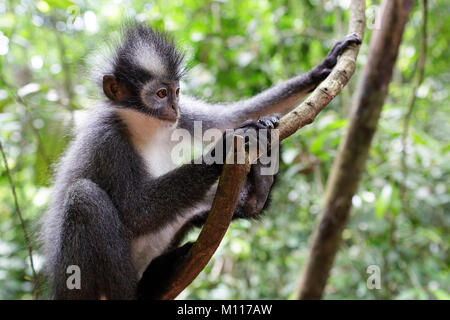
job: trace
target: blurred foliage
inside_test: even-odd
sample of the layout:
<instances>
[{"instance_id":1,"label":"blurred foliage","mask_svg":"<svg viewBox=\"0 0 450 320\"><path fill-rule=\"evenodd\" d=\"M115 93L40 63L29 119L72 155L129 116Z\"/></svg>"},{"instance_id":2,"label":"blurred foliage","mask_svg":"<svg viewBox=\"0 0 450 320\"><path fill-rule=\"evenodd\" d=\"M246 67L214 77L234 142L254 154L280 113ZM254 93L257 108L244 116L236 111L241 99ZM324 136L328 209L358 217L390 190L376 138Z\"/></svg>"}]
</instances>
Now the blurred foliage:
<instances>
[{"instance_id":1,"label":"blurred foliage","mask_svg":"<svg viewBox=\"0 0 450 320\"><path fill-rule=\"evenodd\" d=\"M274 84L306 71L322 59L334 42L346 33L349 1L326 0L196 0L146 1L114 0L89 1L81 0L0 0L0 138L5 148L17 189L20 204L30 232L36 232L39 220L48 202L51 167L67 143L70 130L82 110L90 105L99 92L86 78L87 58L103 40L116 33L124 17L133 17L169 31L186 51L191 70L182 87L184 91L211 100L234 100L253 95ZM408 175L404 178L401 172L401 142L402 122L411 92L418 53L422 16L417 3L408 23L393 79L359 190L353 201L352 219L343 233L344 240L326 289L325 298L394 299L449 299L449 207L450 140L449 111L450 62L447 51L450 46L450 2L430 0L429 43L425 79L418 91L408 141L407 155ZM180 298L284 299L291 298L308 251L308 239L317 221L328 173L347 123L346 119L359 72L365 63L371 32L369 27L358 61L358 70L350 84L318 118L316 122L298 132L284 144L279 182L274 192L271 208L260 221L242 221L233 224L215 256L205 270ZM25 279L31 275L25 244L3 162L0 173L0 299L31 299L32 284ZM382 290L367 290L367 267L374 264L381 267ZM400 183L407 185L408 210L402 206L399 196ZM34 259L38 269L42 267L42 258L37 252ZM369 14L379 2L367 1Z\"/></svg>"}]
</instances>

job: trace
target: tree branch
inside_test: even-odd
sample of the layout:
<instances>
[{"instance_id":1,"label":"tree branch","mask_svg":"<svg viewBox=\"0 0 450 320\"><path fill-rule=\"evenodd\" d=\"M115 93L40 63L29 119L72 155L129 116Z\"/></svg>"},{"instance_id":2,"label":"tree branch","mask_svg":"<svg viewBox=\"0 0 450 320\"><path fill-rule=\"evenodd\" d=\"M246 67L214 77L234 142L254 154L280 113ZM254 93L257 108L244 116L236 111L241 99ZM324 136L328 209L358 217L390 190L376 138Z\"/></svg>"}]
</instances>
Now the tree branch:
<instances>
[{"instance_id":1,"label":"tree branch","mask_svg":"<svg viewBox=\"0 0 450 320\"><path fill-rule=\"evenodd\" d=\"M32 273L33 291L33 299L38 299L38 280L36 272L34 266L33 255L33 251L31 243L25 224L20 208L16 192L14 181L11 174L8 164L6 156L1 141L0 142L0 150L9 182L11 190L13 195L15 206L16 212L19 218L23 232L29 255L30 265Z\"/></svg>"},{"instance_id":2,"label":"tree branch","mask_svg":"<svg viewBox=\"0 0 450 320\"><path fill-rule=\"evenodd\" d=\"M194 280L207 264L219 245L228 228L235 210L241 189L249 169L249 164L226 164L230 161L227 161L223 168L219 183L210 212L197 240L191 249L187 258L182 266L177 271L175 275L170 281L171 284L165 293L159 298L166 300L175 298ZM242 142L242 137L238 136L234 136L235 140L235 146ZM235 153L231 152L227 155L227 159Z\"/></svg>"},{"instance_id":3,"label":"tree branch","mask_svg":"<svg viewBox=\"0 0 450 320\"><path fill-rule=\"evenodd\" d=\"M206 222L196 242L191 249L190 254L186 261L177 271L175 275L171 280L171 285L160 299L173 299L187 287L197 276L206 265L219 245L229 225L236 206L240 191L249 168L248 165L233 164L225 165L221 175L219 184L212 207ZM278 127L280 140L287 138L302 127L313 122L318 113L343 89L355 71L357 55L359 51L359 45L351 45L342 55L332 72L325 81L323 81L305 101L281 119ZM354 33L362 39L364 34L365 14L365 0L352 0L350 11L350 20L349 33Z\"/></svg>"},{"instance_id":4,"label":"tree branch","mask_svg":"<svg viewBox=\"0 0 450 320\"><path fill-rule=\"evenodd\" d=\"M340 244L341 234L347 222L350 212L353 197L356 192L361 175L365 167L365 162L384 102L401 41L404 28L413 4L413 0L384 0L382 4L380 29L374 30L371 40L367 62L359 81L355 102L352 109L346 134L340 142L337 156L333 164L327 183L323 208L319 223L312 237L308 259L302 273L297 298L302 299L321 299L336 253Z\"/></svg>"}]
</instances>

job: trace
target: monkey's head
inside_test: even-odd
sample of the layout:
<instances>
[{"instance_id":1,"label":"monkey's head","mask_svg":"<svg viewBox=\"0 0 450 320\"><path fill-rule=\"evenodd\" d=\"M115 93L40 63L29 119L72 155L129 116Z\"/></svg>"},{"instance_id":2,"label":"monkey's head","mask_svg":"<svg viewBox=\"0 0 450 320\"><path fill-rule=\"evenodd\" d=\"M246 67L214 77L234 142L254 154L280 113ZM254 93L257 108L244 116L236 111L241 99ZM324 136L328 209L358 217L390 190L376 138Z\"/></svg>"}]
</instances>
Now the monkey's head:
<instances>
[{"instance_id":1,"label":"monkey's head","mask_svg":"<svg viewBox=\"0 0 450 320\"><path fill-rule=\"evenodd\" d=\"M133 22L126 25L123 30L122 40L115 49L110 59L108 68L102 74L102 81L103 91L108 99L116 106L124 108L131 108L162 120L173 122L177 120L179 115L178 106L179 90L179 82L184 73L183 54L177 50L172 39L165 34L155 30L143 24Z\"/></svg>"}]
</instances>

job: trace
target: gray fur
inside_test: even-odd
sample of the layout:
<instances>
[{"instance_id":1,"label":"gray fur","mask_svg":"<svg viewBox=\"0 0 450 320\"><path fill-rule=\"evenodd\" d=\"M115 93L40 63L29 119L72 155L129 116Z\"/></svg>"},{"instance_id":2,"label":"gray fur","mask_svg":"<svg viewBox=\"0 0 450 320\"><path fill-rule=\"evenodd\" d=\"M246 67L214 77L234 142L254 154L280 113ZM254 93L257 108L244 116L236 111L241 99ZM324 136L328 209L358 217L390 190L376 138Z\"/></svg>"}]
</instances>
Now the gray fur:
<instances>
[{"instance_id":1,"label":"gray fur","mask_svg":"<svg viewBox=\"0 0 450 320\"><path fill-rule=\"evenodd\" d=\"M85 124L77 131L56 168L51 201L42 221L43 225L41 234L46 258L46 272L51 284L51 297L57 299L96 299L103 297L112 299L155 298L164 287L164 283L190 246L177 247L183 234L190 227L204 222L211 203L215 185L222 168L220 164L188 163L178 167L173 164L158 169L148 156L157 154L164 141L153 144L154 134L168 133L177 127L158 120L156 115L148 112L144 103L139 100L139 93L146 83L155 79L170 79L177 82L183 73L182 56L166 36L144 25L129 23L122 42L116 47L111 59L104 61L103 71L125 81L131 93L129 100L118 103L113 101L101 102L92 110ZM216 128L223 130L236 127L246 120L277 112L285 113L294 107L304 94L319 83L330 70L326 61L306 74L289 80L250 99L230 104L208 104L190 97L181 97L178 126L192 130L194 120L203 120L203 129ZM260 176L258 165L254 165L245 185L234 217L251 218L257 216L267 203L268 195L274 181L272 176ZM148 119L153 130L145 130L144 141L151 142L141 149L136 146L129 126L123 115L124 110ZM67 289L68 265L78 265L81 269L81 289ZM168 156L160 156L158 162L171 161ZM265 120L257 126L271 126L270 120ZM138 50L151 50L149 54L143 54ZM162 64L153 68L152 63ZM148 59L142 61L137 55ZM334 55L341 53L335 50Z\"/></svg>"}]
</instances>

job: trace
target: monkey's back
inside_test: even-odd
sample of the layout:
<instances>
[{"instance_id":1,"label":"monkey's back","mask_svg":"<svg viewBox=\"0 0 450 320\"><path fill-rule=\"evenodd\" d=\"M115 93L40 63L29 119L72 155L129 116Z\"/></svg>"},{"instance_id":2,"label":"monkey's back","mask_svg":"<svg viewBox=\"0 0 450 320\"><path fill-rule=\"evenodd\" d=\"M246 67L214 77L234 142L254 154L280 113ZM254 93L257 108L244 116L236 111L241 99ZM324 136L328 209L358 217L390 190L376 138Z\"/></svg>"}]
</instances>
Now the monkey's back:
<instances>
[{"instance_id":1,"label":"monkey's back","mask_svg":"<svg viewBox=\"0 0 450 320\"><path fill-rule=\"evenodd\" d=\"M107 106L98 105L95 109L90 110L85 118L86 122L74 131L74 136L55 167L50 203L41 221L40 240L46 260L45 272L51 276L57 266L57 258L62 249L61 241L63 225L66 218L64 205L71 185L82 179L86 179L98 184L100 188L108 189L114 182L109 180L108 171L114 166L119 166L111 156L114 151L114 146L111 146L111 142L122 138L122 132L118 131L117 118L113 109ZM68 251L71 248L63 248Z\"/></svg>"}]
</instances>

